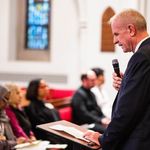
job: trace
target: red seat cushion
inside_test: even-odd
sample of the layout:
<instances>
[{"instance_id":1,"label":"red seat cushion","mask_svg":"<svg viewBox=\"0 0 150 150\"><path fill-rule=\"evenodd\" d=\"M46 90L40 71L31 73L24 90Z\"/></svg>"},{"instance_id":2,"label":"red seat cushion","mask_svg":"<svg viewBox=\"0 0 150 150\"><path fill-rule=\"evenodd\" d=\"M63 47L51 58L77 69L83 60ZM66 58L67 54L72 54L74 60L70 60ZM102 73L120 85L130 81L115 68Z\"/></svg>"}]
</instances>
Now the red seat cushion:
<instances>
[{"instance_id":1,"label":"red seat cushion","mask_svg":"<svg viewBox=\"0 0 150 150\"><path fill-rule=\"evenodd\" d=\"M62 120L66 120L71 122L72 120L72 109L69 105L68 107L65 107L58 110L60 114L60 116Z\"/></svg>"},{"instance_id":2,"label":"red seat cushion","mask_svg":"<svg viewBox=\"0 0 150 150\"><path fill-rule=\"evenodd\" d=\"M55 99L64 98L65 97L69 97L73 95L74 94L74 90L69 90L55 89L51 89L49 90L50 94L50 98Z\"/></svg>"}]
</instances>

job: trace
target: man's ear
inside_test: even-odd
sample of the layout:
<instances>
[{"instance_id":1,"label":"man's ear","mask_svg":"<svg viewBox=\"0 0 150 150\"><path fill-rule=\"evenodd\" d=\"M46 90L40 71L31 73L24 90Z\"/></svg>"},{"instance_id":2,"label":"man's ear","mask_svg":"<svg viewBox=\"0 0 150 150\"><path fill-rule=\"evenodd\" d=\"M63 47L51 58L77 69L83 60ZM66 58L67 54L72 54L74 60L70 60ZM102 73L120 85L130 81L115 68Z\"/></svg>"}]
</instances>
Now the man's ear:
<instances>
[{"instance_id":1,"label":"man's ear","mask_svg":"<svg viewBox=\"0 0 150 150\"><path fill-rule=\"evenodd\" d=\"M128 24L128 26L127 27L130 35L133 36L136 34L136 29L134 25L132 24Z\"/></svg>"}]
</instances>

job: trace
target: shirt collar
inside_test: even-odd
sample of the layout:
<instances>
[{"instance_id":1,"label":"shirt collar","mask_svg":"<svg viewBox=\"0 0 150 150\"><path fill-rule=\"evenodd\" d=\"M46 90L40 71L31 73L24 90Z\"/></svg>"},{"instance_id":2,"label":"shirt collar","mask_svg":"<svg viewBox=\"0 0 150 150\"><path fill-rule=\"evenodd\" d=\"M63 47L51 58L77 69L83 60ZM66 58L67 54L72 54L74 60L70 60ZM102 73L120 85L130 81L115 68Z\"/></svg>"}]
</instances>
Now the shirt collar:
<instances>
[{"instance_id":1,"label":"shirt collar","mask_svg":"<svg viewBox=\"0 0 150 150\"><path fill-rule=\"evenodd\" d=\"M150 37L148 36L146 37L139 42L136 47L134 51L134 53L137 52L137 51L142 43L144 41Z\"/></svg>"}]
</instances>

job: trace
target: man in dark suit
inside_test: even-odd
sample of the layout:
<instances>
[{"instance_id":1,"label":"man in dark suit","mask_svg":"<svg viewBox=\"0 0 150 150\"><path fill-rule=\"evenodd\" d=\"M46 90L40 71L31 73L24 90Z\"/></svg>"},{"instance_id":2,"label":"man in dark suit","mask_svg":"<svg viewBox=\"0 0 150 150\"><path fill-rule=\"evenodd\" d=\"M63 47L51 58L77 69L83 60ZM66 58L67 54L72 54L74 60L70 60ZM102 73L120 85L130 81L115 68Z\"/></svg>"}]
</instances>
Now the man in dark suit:
<instances>
[{"instance_id":1,"label":"man in dark suit","mask_svg":"<svg viewBox=\"0 0 150 150\"><path fill-rule=\"evenodd\" d=\"M91 128L93 130L103 133L107 125L109 124L110 120L104 116L101 110L96 101L95 95L91 92L91 89L94 85L95 87L96 76L95 72L91 70L81 76L82 85L77 89L77 90L73 96L71 102L73 117L73 122L79 125L88 124L93 124Z\"/></svg>"},{"instance_id":2,"label":"man in dark suit","mask_svg":"<svg viewBox=\"0 0 150 150\"><path fill-rule=\"evenodd\" d=\"M110 21L111 26L114 39L114 43L122 47L124 52L134 52L133 56L129 60L127 68L121 80L115 73L113 76L114 81L113 86L119 91L114 102L113 107L112 115L112 119L108 127L103 135L97 132L90 131L85 134L85 138L92 140L101 146L103 150L146 150L150 149L150 40L149 36L147 32L147 27L146 22L143 16L138 12L132 9L128 9L121 12L113 17Z\"/></svg>"}]
</instances>

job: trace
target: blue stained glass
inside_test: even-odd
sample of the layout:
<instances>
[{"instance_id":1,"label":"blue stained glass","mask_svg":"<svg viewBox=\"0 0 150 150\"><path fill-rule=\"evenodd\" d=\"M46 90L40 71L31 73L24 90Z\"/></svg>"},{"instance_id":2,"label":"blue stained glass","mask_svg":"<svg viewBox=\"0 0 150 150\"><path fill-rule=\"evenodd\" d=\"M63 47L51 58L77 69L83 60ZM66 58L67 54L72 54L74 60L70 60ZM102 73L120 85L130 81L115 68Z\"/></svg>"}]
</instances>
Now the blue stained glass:
<instances>
[{"instance_id":1,"label":"blue stained glass","mask_svg":"<svg viewBox=\"0 0 150 150\"><path fill-rule=\"evenodd\" d=\"M49 0L45 0L38 2L39 1L34 2L34 0L28 0L28 6L27 11L28 9L27 18L27 27L26 34L27 39L26 40L26 44L27 48L32 49L47 49L49 46L49 36L48 32L49 22L49 17L50 5Z\"/></svg>"},{"instance_id":2,"label":"blue stained glass","mask_svg":"<svg viewBox=\"0 0 150 150\"><path fill-rule=\"evenodd\" d=\"M28 40L29 38L27 45L29 47L33 49L44 49L48 48L48 29L46 27L36 26L30 26L28 29L27 34L28 32Z\"/></svg>"},{"instance_id":3,"label":"blue stained glass","mask_svg":"<svg viewBox=\"0 0 150 150\"><path fill-rule=\"evenodd\" d=\"M49 3L47 2L43 2L45 3L35 3L29 4L28 13L28 23L31 24L33 23L34 24L40 25L38 24L44 25L48 24L49 20Z\"/></svg>"},{"instance_id":4,"label":"blue stained glass","mask_svg":"<svg viewBox=\"0 0 150 150\"><path fill-rule=\"evenodd\" d=\"M34 3L34 0L29 0L29 4Z\"/></svg>"}]
</instances>

